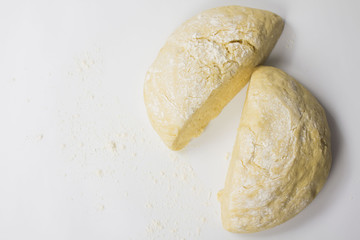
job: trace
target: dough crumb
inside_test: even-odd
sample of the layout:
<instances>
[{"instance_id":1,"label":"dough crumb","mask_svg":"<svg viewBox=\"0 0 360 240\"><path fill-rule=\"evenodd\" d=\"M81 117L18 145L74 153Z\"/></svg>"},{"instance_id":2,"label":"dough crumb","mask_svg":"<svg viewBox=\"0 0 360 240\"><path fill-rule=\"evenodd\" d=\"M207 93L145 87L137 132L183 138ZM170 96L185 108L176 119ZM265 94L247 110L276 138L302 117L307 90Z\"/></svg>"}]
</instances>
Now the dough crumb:
<instances>
[{"instance_id":1,"label":"dough crumb","mask_svg":"<svg viewBox=\"0 0 360 240\"><path fill-rule=\"evenodd\" d=\"M117 146L116 142L112 141L111 143L111 147L114 152L117 152Z\"/></svg>"},{"instance_id":2,"label":"dough crumb","mask_svg":"<svg viewBox=\"0 0 360 240\"><path fill-rule=\"evenodd\" d=\"M102 178L104 175L103 170L99 169L97 172L97 175Z\"/></svg>"}]
</instances>

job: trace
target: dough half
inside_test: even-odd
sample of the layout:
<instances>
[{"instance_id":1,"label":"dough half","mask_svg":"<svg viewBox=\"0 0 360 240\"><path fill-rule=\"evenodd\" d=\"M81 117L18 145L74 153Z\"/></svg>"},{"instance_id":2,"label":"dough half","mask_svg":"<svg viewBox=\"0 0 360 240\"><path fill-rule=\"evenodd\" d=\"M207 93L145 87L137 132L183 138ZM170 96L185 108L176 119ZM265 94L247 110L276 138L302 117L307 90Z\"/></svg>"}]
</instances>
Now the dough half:
<instances>
[{"instance_id":1,"label":"dough half","mask_svg":"<svg viewBox=\"0 0 360 240\"><path fill-rule=\"evenodd\" d=\"M312 94L294 79L282 71L272 67L258 67L251 77L243 110L237 137L227 175L224 189L218 193L218 197L221 204L222 221L225 229L232 232L246 233L261 231L278 225L293 217L302 210L312 201L322 188L328 176L331 164L330 133L324 110Z\"/></svg>"},{"instance_id":2,"label":"dough half","mask_svg":"<svg viewBox=\"0 0 360 240\"><path fill-rule=\"evenodd\" d=\"M237 6L228 6L211 9L203 12L182 24L169 38L148 71L146 77L144 87L144 99L151 124L167 146L175 151L182 148L193 138L199 136L208 123L220 113L223 108L243 87L247 83L254 68L265 60L270 53L282 31L284 23L280 17L273 13L267 11Z\"/></svg>"}]
</instances>

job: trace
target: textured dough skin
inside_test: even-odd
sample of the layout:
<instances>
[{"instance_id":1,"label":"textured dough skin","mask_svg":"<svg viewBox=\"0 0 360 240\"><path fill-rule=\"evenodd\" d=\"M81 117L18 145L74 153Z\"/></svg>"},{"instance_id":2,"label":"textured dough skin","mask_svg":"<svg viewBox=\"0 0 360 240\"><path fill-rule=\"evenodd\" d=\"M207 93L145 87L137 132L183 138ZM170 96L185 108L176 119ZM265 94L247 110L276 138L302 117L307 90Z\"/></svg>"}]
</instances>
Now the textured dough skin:
<instances>
[{"instance_id":1,"label":"textured dough skin","mask_svg":"<svg viewBox=\"0 0 360 240\"><path fill-rule=\"evenodd\" d=\"M247 83L254 68L265 60L270 53L282 31L284 23L280 17L273 13L267 11L237 6L227 6L211 9L203 12L182 24L169 38L150 67L146 76L144 87L144 98L149 118L154 128L168 147L174 150L180 150L194 137L199 136L208 123L220 113L223 108L243 87Z\"/></svg>"},{"instance_id":2,"label":"textured dough skin","mask_svg":"<svg viewBox=\"0 0 360 240\"><path fill-rule=\"evenodd\" d=\"M219 192L218 197L221 204L222 220L225 229L232 232L247 233L261 231L283 223L297 214L311 202L322 188L326 180L331 166L330 133L324 110L312 94L294 79L282 71L272 67L258 67L251 77L237 137L228 171L224 189Z\"/></svg>"}]
</instances>

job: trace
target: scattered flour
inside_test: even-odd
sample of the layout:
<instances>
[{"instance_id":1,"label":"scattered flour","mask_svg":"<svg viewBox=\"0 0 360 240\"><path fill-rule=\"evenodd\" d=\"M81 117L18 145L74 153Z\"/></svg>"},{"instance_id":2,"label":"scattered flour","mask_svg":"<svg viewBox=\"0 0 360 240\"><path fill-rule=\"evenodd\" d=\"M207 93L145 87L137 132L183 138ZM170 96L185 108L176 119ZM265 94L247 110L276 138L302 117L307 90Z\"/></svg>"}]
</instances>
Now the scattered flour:
<instances>
[{"instance_id":1,"label":"scattered flour","mask_svg":"<svg viewBox=\"0 0 360 240\"><path fill-rule=\"evenodd\" d=\"M142 120L132 118L130 113L122 112L121 102L116 101L116 97L103 92L105 81L100 51L85 53L75 60L75 67L68 71L69 84L65 89L63 98L65 102L59 103L72 108L59 108L59 125L62 131L62 135L59 150L62 154L68 167L63 174L67 182L80 186L87 185L89 189L81 189L72 197L74 202L81 202L86 198L93 203L95 213L106 209L109 213L116 207L129 202L133 204L129 208L140 209L148 222L147 228L143 230L144 237L134 237L134 239L200 239L204 227L218 217L214 211L218 205L211 192L199 179L192 165L185 157L170 151L156 138L146 119Z\"/></svg>"}]
</instances>

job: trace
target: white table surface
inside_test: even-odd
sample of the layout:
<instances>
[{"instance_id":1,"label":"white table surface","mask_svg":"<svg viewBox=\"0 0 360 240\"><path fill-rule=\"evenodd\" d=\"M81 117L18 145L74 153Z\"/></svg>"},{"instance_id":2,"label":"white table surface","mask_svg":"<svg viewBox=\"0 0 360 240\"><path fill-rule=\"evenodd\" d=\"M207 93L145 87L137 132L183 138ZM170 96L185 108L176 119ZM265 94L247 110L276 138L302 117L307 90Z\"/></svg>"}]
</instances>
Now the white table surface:
<instances>
[{"instance_id":1,"label":"white table surface","mask_svg":"<svg viewBox=\"0 0 360 240\"><path fill-rule=\"evenodd\" d=\"M358 1L263 0L223 1L219 0L147 1L143 0L125 1L78 0L48 1L3 1L0 7L0 239L87 239L231 239L360 239L360 161L359 157L360 111L360 60L360 5ZM260 233L243 235L228 233L221 226L219 206L216 195L223 185L246 91L242 90L207 128L205 132L180 152L172 152L165 147L152 128L147 118L143 101L143 82L146 71L169 34L183 21L208 8L233 4L260 8L276 12L286 20L284 32L266 64L278 67L295 77L315 95L326 109L332 133L333 165L328 181L319 195L306 209L293 219L277 227Z\"/></svg>"}]
</instances>

